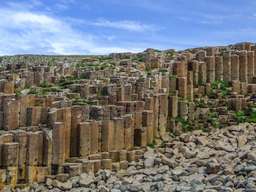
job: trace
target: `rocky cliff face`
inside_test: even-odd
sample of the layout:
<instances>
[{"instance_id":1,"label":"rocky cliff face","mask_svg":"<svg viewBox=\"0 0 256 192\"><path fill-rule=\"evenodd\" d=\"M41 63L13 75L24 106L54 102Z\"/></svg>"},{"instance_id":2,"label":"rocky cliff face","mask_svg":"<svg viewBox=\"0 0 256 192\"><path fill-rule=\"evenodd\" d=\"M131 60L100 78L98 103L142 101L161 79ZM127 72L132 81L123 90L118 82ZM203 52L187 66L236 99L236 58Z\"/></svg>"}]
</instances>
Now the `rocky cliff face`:
<instances>
[{"instance_id":1,"label":"rocky cliff face","mask_svg":"<svg viewBox=\"0 0 256 192\"><path fill-rule=\"evenodd\" d=\"M127 169L114 172L107 170L100 170L96 175L83 173L78 176L74 176L70 178L66 175L60 175L55 178L48 177L45 184L34 184L21 191L62 191L64 190L76 192L81 191L110 191L114 192L133 191L194 191L205 191L209 192L226 191L254 191L256 188L255 176L256 172L256 125L247 123L237 126L231 126L224 129L219 129L206 133L200 130L182 134L175 138L171 139L162 146L152 148L148 147L143 155L138 161L129 163Z\"/></svg>"},{"instance_id":2,"label":"rocky cliff face","mask_svg":"<svg viewBox=\"0 0 256 192\"><path fill-rule=\"evenodd\" d=\"M224 47L214 47L198 48L181 51L168 50L164 51L149 49L141 53L114 53L107 56L18 56L1 58L0 85L0 188L20 188L33 183L44 183L40 187L65 189L82 187L94 190L102 188L103 191L109 189L125 191L129 186L135 190L142 188L146 191L178 190L182 191L225 190L250 187L255 182L249 178L253 177L253 160L247 160L254 157L246 147L253 147L254 128L252 124L256 122L256 106L255 102L256 84L256 45L252 43L241 43ZM137 186L139 181L145 183ZM238 125L246 122L251 124ZM115 177L119 178L115 184ZM222 189L221 185L227 187Z\"/></svg>"}]
</instances>

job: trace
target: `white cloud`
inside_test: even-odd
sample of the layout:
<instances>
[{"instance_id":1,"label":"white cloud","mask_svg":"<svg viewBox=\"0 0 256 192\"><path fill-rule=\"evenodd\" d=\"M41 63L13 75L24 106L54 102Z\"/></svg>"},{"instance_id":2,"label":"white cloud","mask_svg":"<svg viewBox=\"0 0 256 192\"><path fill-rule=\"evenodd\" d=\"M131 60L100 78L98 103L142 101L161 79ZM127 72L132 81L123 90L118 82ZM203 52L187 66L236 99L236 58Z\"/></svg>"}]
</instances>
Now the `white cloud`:
<instances>
[{"instance_id":1,"label":"white cloud","mask_svg":"<svg viewBox=\"0 0 256 192\"><path fill-rule=\"evenodd\" d=\"M142 32L151 30L155 30L155 27L151 25L142 24L142 23L135 21L126 20L118 21L112 21L104 19L100 19L95 22L92 23L92 25L102 27L112 28L125 30L137 32Z\"/></svg>"},{"instance_id":2,"label":"white cloud","mask_svg":"<svg viewBox=\"0 0 256 192\"><path fill-rule=\"evenodd\" d=\"M17 13L12 13L14 14L10 16L10 19L14 21L16 25L17 24L38 24L44 26L48 25L53 26L51 25L59 24L60 22L48 16L41 14L37 14L29 12L15 12Z\"/></svg>"},{"instance_id":3,"label":"white cloud","mask_svg":"<svg viewBox=\"0 0 256 192\"><path fill-rule=\"evenodd\" d=\"M32 53L37 54L104 54L114 52L125 52L130 51L135 52L143 50L143 48L137 48L127 47L127 49L117 46L108 46L101 44L101 38L107 38L105 37L101 37L86 33L76 30L73 26L63 19L44 13L39 13L29 9L17 9L17 4L16 7L0 8L0 40L1 50L0 54L3 55ZM126 28L132 30L141 30L147 27L142 25L128 22L129 23L119 23L119 27Z\"/></svg>"}]
</instances>

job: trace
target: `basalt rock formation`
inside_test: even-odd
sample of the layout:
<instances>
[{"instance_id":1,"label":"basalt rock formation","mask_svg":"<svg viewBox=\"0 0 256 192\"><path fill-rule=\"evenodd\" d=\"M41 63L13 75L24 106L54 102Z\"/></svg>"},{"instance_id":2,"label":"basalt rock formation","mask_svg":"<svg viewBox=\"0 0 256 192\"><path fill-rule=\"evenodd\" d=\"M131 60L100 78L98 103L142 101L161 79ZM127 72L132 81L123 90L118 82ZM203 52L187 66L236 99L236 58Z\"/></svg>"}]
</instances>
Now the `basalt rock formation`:
<instances>
[{"instance_id":1,"label":"basalt rock formation","mask_svg":"<svg viewBox=\"0 0 256 192\"><path fill-rule=\"evenodd\" d=\"M6 186L13 187L20 187L34 182L41 183L54 178L62 179L88 173L96 173L103 169L116 171L127 169L130 163L138 161L143 157L147 147L167 146L171 148L176 146L170 143L170 138L177 137L184 132L199 130L206 132L246 122L256 123L256 107L255 103L256 83L256 45L252 43L240 43L223 47L209 47L190 49L182 51L169 50L163 51L148 49L141 53L115 53L105 56L41 56L25 55L5 57L0 58L1 63L0 76L0 190ZM208 173L219 172L220 166L214 161L208 165ZM193 152L187 152L185 148L180 152L192 158Z\"/></svg>"}]
</instances>

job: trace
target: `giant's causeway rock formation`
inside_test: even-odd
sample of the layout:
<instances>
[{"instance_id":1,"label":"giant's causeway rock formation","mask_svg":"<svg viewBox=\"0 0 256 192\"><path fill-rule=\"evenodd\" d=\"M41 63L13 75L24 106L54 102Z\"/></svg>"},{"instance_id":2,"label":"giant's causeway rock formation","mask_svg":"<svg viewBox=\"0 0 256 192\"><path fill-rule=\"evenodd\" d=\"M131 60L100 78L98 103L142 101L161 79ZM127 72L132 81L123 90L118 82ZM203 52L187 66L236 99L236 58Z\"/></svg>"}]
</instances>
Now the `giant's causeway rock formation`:
<instances>
[{"instance_id":1,"label":"giant's causeway rock formation","mask_svg":"<svg viewBox=\"0 0 256 192\"><path fill-rule=\"evenodd\" d=\"M241 43L229 46L198 48L181 51L168 50L164 51L149 49L141 53L115 53L105 56L38 56L26 55L1 57L0 79L0 189L9 190L13 188L34 191L59 191L63 190L84 191L229 191L256 190L256 138L256 102L256 45L252 43Z\"/></svg>"}]
</instances>

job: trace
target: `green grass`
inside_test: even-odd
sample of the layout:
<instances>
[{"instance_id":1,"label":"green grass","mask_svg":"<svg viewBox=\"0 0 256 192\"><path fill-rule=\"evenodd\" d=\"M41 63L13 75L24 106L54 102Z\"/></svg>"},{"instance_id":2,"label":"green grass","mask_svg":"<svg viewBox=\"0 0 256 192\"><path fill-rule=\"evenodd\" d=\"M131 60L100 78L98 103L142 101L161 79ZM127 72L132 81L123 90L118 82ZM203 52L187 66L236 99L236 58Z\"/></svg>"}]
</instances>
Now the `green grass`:
<instances>
[{"instance_id":1,"label":"green grass","mask_svg":"<svg viewBox=\"0 0 256 192\"><path fill-rule=\"evenodd\" d=\"M169 79L171 80L175 80L176 79L176 75L169 75Z\"/></svg>"},{"instance_id":2,"label":"green grass","mask_svg":"<svg viewBox=\"0 0 256 192\"><path fill-rule=\"evenodd\" d=\"M72 100L72 104L75 105L92 105L93 103L93 102L86 99L80 98L76 98Z\"/></svg>"},{"instance_id":3,"label":"green grass","mask_svg":"<svg viewBox=\"0 0 256 192\"><path fill-rule=\"evenodd\" d=\"M254 107L253 107L249 109L249 114L247 118L247 122L254 123L256 123L256 108Z\"/></svg>"},{"instance_id":4,"label":"green grass","mask_svg":"<svg viewBox=\"0 0 256 192\"><path fill-rule=\"evenodd\" d=\"M28 94L33 94L39 96L45 96L49 94L51 92L62 92L62 89L60 87L56 86L53 86L49 87L34 87L30 88L30 90Z\"/></svg>"},{"instance_id":5,"label":"green grass","mask_svg":"<svg viewBox=\"0 0 256 192\"><path fill-rule=\"evenodd\" d=\"M214 94L215 96L217 92L220 92L223 97L227 96L229 93L230 92L228 88L229 88L229 83L227 81L219 80L215 80L217 81L213 81L211 84L211 89L210 96L213 97L214 97Z\"/></svg>"},{"instance_id":6,"label":"green grass","mask_svg":"<svg viewBox=\"0 0 256 192\"><path fill-rule=\"evenodd\" d=\"M43 81L39 86L39 87L46 88L47 88L54 86L50 84L46 81Z\"/></svg>"},{"instance_id":7,"label":"green grass","mask_svg":"<svg viewBox=\"0 0 256 192\"><path fill-rule=\"evenodd\" d=\"M72 76L68 76L64 77L61 79L60 80L57 84L59 86L63 88L66 88L70 85L78 83L83 79L81 78L80 78Z\"/></svg>"},{"instance_id":8,"label":"green grass","mask_svg":"<svg viewBox=\"0 0 256 192\"><path fill-rule=\"evenodd\" d=\"M234 116L236 120L238 123L242 123L246 122L247 118L244 112L245 111L237 111L239 112L235 112Z\"/></svg>"},{"instance_id":9,"label":"green grass","mask_svg":"<svg viewBox=\"0 0 256 192\"><path fill-rule=\"evenodd\" d=\"M159 68L159 72L163 74L167 73L169 71L165 68L161 68L160 70Z\"/></svg>"},{"instance_id":10,"label":"green grass","mask_svg":"<svg viewBox=\"0 0 256 192\"><path fill-rule=\"evenodd\" d=\"M206 107L206 104L203 99L199 99L195 100L195 106L199 108L203 108Z\"/></svg>"},{"instance_id":11,"label":"green grass","mask_svg":"<svg viewBox=\"0 0 256 192\"><path fill-rule=\"evenodd\" d=\"M110 69L114 69L115 67L115 63L111 62L110 62L106 59L107 60L102 59L98 62L84 62L82 61L76 64L75 67L76 68L80 69L84 68L82 69L98 70Z\"/></svg>"},{"instance_id":12,"label":"green grass","mask_svg":"<svg viewBox=\"0 0 256 192\"><path fill-rule=\"evenodd\" d=\"M15 94L17 97L21 96L21 90L17 90L16 89Z\"/></svg>"},{"instance_id":13,"label":"green grass","mask_svg":"<svg viewBox=\"0 0 256 192\"><path fill-rule=\"evenodd\" d=\"M153 149L156 147L156 143L154 139L153 142L147 145L149 147Z\"/></svg>"},{"instance_id":14,"label":"green grass","mask_svg":"<svg viewBox=\"0 0 256 192\"><path fill-rule=\"evenodd\" d=\"M220 128L220 124L218 116L218 113L216 112L210 112L208 115L208 122L215 128Z\"/></svg>"},{"instance_id":15,"label":"green grass","mask_svg":"<svg viewBox=\"0 0 256 192\"><path fill-rule=\"evenodd\" d=\"M182 127L182 131L184 132L188 132L193 130L192 126L191 126L187 120L182 117L178 117L177 116L176 121L180 123Z\"/></svg>"}]
</instances>

